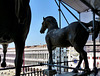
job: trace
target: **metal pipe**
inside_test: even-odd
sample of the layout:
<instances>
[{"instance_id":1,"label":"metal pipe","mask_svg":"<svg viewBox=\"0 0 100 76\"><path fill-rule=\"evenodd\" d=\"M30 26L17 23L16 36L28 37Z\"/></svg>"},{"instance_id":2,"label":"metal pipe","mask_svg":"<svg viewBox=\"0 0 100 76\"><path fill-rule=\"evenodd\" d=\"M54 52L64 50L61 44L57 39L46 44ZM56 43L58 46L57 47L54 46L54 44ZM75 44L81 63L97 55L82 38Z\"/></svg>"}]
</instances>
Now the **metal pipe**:
<instances>
[{"instance_id":1,"label":"metal pipe","mask_svg":"<svg viewBox=\"0 0 100 76\"><path fill-rule=\"evenodd\" d=\"M96 76L96 71L95 73L96 67L96 51L95 42L96 44L95 39L95 12L93 10L93 49L94 53L93 51L94 55L94 73L95 71L94 76Z\"/></svg>"},{"instance_id":2,"label":"metal pipe","mask_svg":"<svg viewBox=\"0 0 100 76\"><path fill-rule=\"evenodd\" d=\"M63 61L65 62L60 62L54 63L52 64L64 63L71 62L75 62L73 61ZM80 60L75 60L78 61Z\"/></svg>"},{"instance_id":3,"label":"metal pipe","mask_svg":"<svg viewBox=\"0 0 100 76\"><path fill-rule=\"evenodd\" d=\"M5 68L0 68L0 70L4 70L15 69L15 67L9 67ZM29 67L41 66L43 66L41 64L39 65L32 65L26 66L22 66L22 68Z\"/></svg>"},{"instance_id":4,"label":"metal pipe","mask_svg":"<svg viewBox=\"0 0 100 76\"><path fill-rule=\"evenodd\" d=\"M59 26L61 29L61 5L60 7L61 3L61 0L59 0Z\"/></svg>"},{"instance_id":5,"label":"metal pipe","mask_svg":"<svg viewBox=\"0 0 100 76\"><path fill-rule=\"evenodd\" d=\"M95 13L93 11L93 44L94 56L94 68L96 65L95 60L96 62L95 57L96 57L95 52Z\"/></svg>"},{"instance_id":6,"label":"metal pipe","mask_svg":"<svg viewBox=\"0 0 100 76\"><path fill-rule=\"evenodd\" d=\"M87 46L94 46L92 44L90 45L84 45ZM96 44L95 46L100 46L100 44Z\"/></svg>"},{"instance_id":7,"label":"metal pipe","mask_svg":"<svg viewBox=\"0 0 100 76\"><path fill-rule=\"evenodd\" d=\"M68 25L69 25L69 23L61 9L60 10L61 12ZM56 0L55 1L56 3L58 7L59 7L59 6Z\"/></svg>"},{"instance_id":8,"label":"metal pipe","mask_svg":"<svg viewBox=\"0 0 100 76\"><path fill-rule=\"evenodd\" d=\"M59 26L61 29L61 5L60 7L61 3L61 0L59 0ZM59 62L61 62L61 48L60 46L59 58ZM59 72L61 75L61 67L59 67ZM58 64L61 66L61 63Z\"/></svg>"},{"instance_id":9,"label":"metal pipe","mask_svg":"<svg viewBox=\"0 0 100 76\"><path fill-rule=\"evenodd\" d=\"M91 32L91 30L89 29L82 23L81 22L69 9L61 2L62 5L73 15L76 20L78 20L79 23L85 28L87 32Z\"/></svg>"},{"instance_id":10,"label":"metal pipe","mask_svg":"<svg viewBox=\"0 0 100 76\"><path fill-rule=\"evenodd\" d=\"M49 64L41 63L41 65L47 65L55 67L67 68L66 69L68 68L69 69L76 69L76 68L64 66L55 65L53 64ZM76 70L87 71L84 69L78 69Z\"/></svg>"}]
</instances>

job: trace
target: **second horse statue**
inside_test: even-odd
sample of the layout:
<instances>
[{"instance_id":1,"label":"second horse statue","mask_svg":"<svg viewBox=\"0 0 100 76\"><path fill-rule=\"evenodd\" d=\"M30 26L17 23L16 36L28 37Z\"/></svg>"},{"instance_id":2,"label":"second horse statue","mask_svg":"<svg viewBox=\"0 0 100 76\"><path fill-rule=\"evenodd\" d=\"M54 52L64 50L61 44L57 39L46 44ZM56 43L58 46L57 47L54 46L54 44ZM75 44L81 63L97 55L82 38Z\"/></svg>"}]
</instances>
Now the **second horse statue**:
<instances>
[{"instance_id":1,"label":"second horse statue","mask_svg":"<svg viewBox=\"0 0 100 76\"><path fill-rule=\"evenodd\" d=\"M61 29L57 27L59 26L58 25L55 18L51 16L47 16L49 17L43 18L43 21L42 26L40 32L43 33L44 33L47 28L48 30L45 38L46 40L47 46L49 53L49 64L52 64L53 63L52 56L52 50L53 50L57 47L66 47L73 46L78 53L80 54L78 66L77 64L76 69L73 70L73 72L78 72L77 70L80 66L83 60L84 60L85 64L86 73L87 72L89 72L90 71L87 58L87 52L83 49L86 43L89 36L89 32L87 32L85 28L82 26L81 25L79 22L74 22L70 24L66 27ZM88 23L83 23L87 28L93 25L91 24L92 22ZM96 21L95 23L99 24L100 23ZM97 30L97 34L98 36L98 31L100 30ZM50 65L49 68L50 69L51 69Z\"/></svg>"}]
</instances>

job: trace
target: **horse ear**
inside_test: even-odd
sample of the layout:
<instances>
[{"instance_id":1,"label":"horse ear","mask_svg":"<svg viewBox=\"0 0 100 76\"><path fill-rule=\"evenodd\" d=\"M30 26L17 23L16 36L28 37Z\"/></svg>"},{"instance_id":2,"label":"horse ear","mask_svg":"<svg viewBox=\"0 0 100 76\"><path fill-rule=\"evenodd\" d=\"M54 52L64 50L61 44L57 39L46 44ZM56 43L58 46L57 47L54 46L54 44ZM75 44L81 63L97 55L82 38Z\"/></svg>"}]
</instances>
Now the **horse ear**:
<instances>
[{"instance_id":1,"label":"horse ear","mask_svg":"<svg viewBox=\"0 0 100 76\"><path fill-rule=\"evenodd\" d=\"M44 16L43 19L44 20L45 20Z\"/></svg>"}]
</instances>

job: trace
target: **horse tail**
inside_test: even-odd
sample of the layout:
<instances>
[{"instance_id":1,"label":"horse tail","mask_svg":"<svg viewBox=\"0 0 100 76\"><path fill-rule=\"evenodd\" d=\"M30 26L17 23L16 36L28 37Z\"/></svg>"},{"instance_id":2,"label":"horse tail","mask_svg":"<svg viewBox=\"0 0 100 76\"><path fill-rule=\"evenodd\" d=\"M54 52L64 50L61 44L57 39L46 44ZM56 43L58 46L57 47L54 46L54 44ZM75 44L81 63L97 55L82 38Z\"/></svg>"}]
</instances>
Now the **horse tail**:
<instances>
[{"instance_id":1,"label":"horse tail","mask_svg":"<svg viewBox=\"0 0 100 76\"><path fill-rule=\"evenodd\" d=\"M89 21L91 22L87 23L87 27L92 27L93 25L93 21Z\"/></svg>"}]
</instances>

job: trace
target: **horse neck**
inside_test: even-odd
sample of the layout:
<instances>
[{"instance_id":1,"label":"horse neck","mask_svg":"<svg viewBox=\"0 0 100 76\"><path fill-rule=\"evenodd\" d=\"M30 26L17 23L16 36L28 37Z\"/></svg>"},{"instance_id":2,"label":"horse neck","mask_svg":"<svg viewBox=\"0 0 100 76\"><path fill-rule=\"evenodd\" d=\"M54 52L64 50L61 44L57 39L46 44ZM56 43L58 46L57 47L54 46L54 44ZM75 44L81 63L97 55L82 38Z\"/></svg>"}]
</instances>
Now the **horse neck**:
<instances>
[{"instance_id":1,"label":"horse neck","mask_svg":"<svg viewBox=\"0 0 100 76\"><path fill-rule=\"evenodd\" d=\"M48 28L48 33L50 30L57 29L59 28L57 27L59 26L55 25L50 24Z\"/></svg>"}]
</instances>

